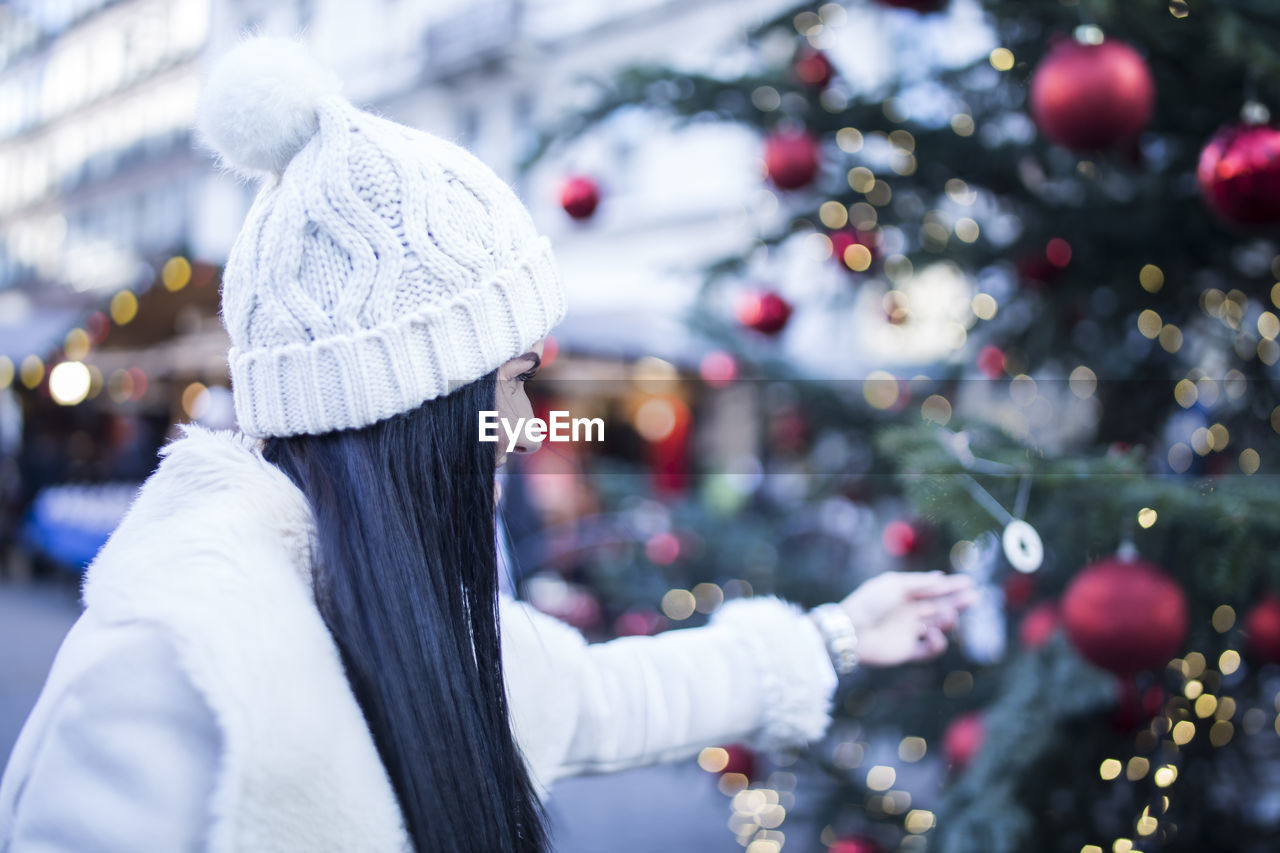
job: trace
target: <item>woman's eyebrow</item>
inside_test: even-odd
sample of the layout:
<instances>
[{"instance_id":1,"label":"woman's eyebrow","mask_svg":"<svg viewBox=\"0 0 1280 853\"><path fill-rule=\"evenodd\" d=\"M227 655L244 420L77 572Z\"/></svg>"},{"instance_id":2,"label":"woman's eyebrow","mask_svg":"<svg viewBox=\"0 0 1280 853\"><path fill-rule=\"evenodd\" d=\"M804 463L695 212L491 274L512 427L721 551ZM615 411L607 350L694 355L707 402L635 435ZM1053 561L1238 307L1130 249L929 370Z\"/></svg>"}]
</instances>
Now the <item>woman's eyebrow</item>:
<instances>
[{"instance_id":1,"label":"woman's eyebrow","mask_svg":"<svg viewBox=\"0 0 1280 853\"><path fill-rule=\"evenodd\" d=\"M535 352L530 351L520 356L521 359L529 359L533 362L529 370L536 370L540 368L541 364L541 357Z\"/></svg>"}]
</instances>

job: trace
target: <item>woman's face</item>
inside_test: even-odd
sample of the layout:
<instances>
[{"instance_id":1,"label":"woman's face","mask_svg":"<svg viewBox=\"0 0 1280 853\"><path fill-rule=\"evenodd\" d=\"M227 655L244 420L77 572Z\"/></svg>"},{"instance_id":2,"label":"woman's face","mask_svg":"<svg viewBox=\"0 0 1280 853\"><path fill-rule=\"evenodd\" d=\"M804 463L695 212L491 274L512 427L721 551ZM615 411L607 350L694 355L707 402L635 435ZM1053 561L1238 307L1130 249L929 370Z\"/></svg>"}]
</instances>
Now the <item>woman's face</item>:
<instances>
[{"instance_id":1,"label":"woman's face","mask_svg":"<svg viewBox=\"0 0 1280 853\"><path fill-rule=\"evenodd\" d=\"M525 390L525 382L531 379L541 365L544 342L540 339L526 352L504 363L498 370L495 393L495 408L501 423L508 424L513 430L522 419L528 420L533 417L532 407ZM540 448L541 442L532 441L522 431L514 450L517 453L534 453ZM497 442L497 466L503 465L507 457L507 443L501 426L498 434L503 437Z\"/></svg>"}]
</instances>

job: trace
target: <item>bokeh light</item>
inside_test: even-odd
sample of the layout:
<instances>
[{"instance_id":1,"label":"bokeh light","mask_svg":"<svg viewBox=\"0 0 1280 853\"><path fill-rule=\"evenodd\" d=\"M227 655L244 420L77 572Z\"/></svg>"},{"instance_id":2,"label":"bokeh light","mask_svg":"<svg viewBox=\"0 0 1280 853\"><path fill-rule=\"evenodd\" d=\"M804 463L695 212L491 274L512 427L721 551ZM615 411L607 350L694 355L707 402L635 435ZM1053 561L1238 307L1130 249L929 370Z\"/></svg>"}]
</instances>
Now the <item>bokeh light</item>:
<instances>
[{"instance_id":1,"label":"bokeh light","mask_svg":"<svg viewBox=\"0 0 1280 853\"><path fill-rule=\"evenodd\" d=\"M54 366L49 375L49 389L51 397L60 405L66 406L80 404L88 395L91 384L91 374L85 365L78 361L65 361Z\"/></svg>"}]
</instances>

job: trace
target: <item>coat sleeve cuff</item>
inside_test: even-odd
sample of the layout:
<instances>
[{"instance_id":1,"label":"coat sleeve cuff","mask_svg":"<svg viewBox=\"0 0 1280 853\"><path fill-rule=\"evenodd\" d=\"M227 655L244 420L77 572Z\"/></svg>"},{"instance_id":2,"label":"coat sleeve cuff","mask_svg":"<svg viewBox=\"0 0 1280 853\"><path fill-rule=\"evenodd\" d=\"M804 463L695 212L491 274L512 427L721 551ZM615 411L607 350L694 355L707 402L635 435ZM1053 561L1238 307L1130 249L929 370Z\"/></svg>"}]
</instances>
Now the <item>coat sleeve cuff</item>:
<instances>
[{"instance_id":1,"label":"coat sleeve cuff","mask_svg":"<svg viewBox=\"0 0 1280 853\"><path fill-rule=\"evenodd\" d=\"M819 739L826 733L831 721L831 704L838 680L820 632L800 607L774 597L758 597L727 602L713 615L712 624L735 631L751 652L761 699L761 725L750 745L762 749L802 745Z\"/></svg>"}]
</instances>

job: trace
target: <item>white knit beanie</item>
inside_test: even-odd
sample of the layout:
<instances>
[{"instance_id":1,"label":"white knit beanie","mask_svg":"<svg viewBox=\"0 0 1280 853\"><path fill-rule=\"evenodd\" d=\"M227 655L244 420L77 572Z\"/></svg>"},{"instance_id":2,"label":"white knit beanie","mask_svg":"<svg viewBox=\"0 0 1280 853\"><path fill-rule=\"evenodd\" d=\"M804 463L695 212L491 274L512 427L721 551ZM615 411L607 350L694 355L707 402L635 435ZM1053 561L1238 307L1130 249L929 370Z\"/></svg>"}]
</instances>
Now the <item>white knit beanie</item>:
<instances>
[{"instance_id":1,"label":"white knit beanie","mask_svg":"<svg viewBox=\"0 0 1280 853\"><path fill-rule=\"evenodd\" d=\"M355 108L338 94L338 80L313 62L297 41L259 37L241 43L217 64L202 94L197 130L228 168L264 181L230 253L223 279L222 316L232 342L229 358L236 412L241 430L254 437L293 435L362 427L412 408L483 376L526 350L562 319L565 306L550 247L513 191L489 168L457 145Z\"/></svg>"}]
</instances>

